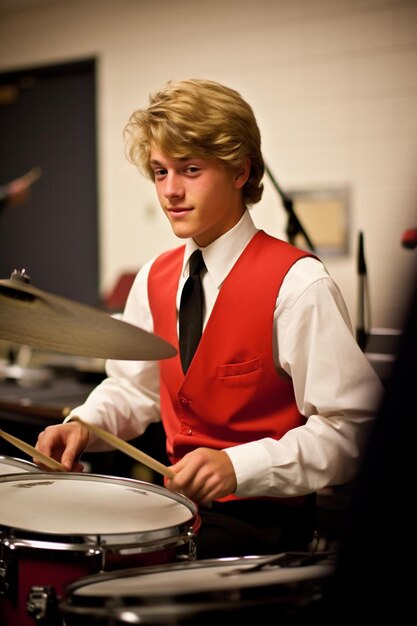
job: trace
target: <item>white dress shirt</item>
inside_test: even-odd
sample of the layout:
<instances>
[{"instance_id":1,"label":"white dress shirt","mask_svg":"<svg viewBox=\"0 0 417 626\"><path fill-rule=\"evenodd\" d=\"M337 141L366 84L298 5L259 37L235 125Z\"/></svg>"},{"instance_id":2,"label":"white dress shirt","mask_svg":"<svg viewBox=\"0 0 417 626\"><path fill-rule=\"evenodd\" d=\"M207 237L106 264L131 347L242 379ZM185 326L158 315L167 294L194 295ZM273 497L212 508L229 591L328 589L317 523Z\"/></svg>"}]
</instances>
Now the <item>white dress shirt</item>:
<instances>
[{"instance_id":1,"label":"white dress shirt","mask_svg":"<svg viewBox=\"0 0 417 626\"><path fill-rule=\"evenodd\" d=\"M381 382L355 340L346 306L339 290L321 262L312 258L304 258L295 263L284 279L277 299L274 320L273 345L275 365L280 374L292 378L298 410L307 418L306 424L290 431L278 441L266 438L226 449L237 475L237 496L296 496L319 490L326 486L345 483L356 473L383 390ZM157 361L124 361L108 360L106 364L107 378L92 392L83 405L74 409L66 420L76 415L82 419L98 425L127 441L143 433L149 423L160 421L159 374ZM247 210L239 223L224 235L202 250L207 271L202 275L205 303L205 325L224 280L247 244L258 231ZM147 282L152 259L140 269L126 303L123 319L153 333L153 323L148 300ZM177 312L183 285L188 275L188 259L197 246L193 240L187 240L183 266L177 297ZM90 434L88 451L110 449L103 441Z\"/></svg>"}]
</instances>

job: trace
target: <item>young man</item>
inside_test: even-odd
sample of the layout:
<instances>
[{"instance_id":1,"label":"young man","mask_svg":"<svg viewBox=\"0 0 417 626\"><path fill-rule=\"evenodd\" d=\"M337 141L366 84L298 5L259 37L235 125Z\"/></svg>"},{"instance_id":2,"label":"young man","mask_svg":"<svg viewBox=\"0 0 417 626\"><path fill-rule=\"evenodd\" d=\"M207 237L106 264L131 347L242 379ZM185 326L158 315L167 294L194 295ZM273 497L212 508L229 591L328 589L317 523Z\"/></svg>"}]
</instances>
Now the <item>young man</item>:
<instances>
[{"instance_id":1,"label":"young man","mask_svg":"<svg viewBox=\"0 0 417 626\"><path fill-rule=\"evenodd\" d=\"M209 80L171 81L151 97L149 106L133 113L125 129L130 159L154 182L159 201L176 235L186 243L149 261L137 274L124 313L124 320L160 336L179 348L179 307L192 253L201 249L204 262L201 276L204 299L203 334L187 371L180 355L157 362L107 361L107 378L96 388L82 406L74 409L64 424L49 427L39 437L37 449L61 461L69 471L82 469L77 457L85 450L106 449L102 441L91 435L73 417L94 423L126 440L139 436L151 422L162 420L167 440L167 450L175 477L166 482L168 488L182 493L198 503L203 525L196 538L197 558L273 553L307 547L314 529L314 493L325 486L345 483L355 475L382 388L377 377L355 341L342 295L318 258L256 229L248 209L261 199L264 168L259 130L252 109L236 91Z\"/></svg>"}]
</instances>

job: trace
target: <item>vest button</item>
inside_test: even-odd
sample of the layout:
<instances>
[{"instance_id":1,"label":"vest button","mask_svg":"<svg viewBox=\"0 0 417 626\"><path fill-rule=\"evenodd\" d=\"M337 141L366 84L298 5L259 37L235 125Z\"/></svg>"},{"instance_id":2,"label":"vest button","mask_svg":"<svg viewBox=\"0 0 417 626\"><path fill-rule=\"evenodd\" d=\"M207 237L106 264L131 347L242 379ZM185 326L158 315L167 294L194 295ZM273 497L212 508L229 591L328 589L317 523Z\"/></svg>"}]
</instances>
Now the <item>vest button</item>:
<instances>
[{"instance_id":1,"label":"vest button","mask_svg":"<svg viewBox=\"0 0 417 626\"><path fill-rule=\"evenodd\" d=\"M180 403L184 405L188 405L186 404L188 403L186 398L182 396L179 399Z\"/></svg>"},{"instance_id":2,"label":"vest button","mask_svg":"<svg viewBox=\"0 0 417 626\"><path fill-rule=\"evenodd\" d=\"M192 435L192 430L188 425L184 424L182 424L180 428L180 434L190 436L188 435Z\"/></svg>"}]
</instances>

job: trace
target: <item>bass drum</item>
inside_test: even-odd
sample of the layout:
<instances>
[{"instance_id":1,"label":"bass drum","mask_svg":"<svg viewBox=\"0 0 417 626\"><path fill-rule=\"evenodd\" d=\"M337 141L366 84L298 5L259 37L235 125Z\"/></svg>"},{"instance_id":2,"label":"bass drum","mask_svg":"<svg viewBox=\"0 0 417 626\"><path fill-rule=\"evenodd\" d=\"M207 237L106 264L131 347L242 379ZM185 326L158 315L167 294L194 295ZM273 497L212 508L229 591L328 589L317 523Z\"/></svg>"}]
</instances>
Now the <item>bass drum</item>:
<instances>
[{"instance_id":1,"label":"bass drum","mask_svg":"<svg viewBox=\"0 0 417 626\"><path fill-rule=\"evenodd\" d=\"M68 587L65 600L60 606L61 622L67 626L111 626L129 624L139 624L143 626L179 626L184 625L207 626L229 626L233 619L255 619L258 624L277 623L281 626L289 624L311 624L311 619L317 615L325 594L326 587L334 573L335 559L329 555L284 553L279 555L205 560L130 569L111 574L102 574L81 579Z\"/></svg>"},{"instance_id":2,"label":"bass drum","mask_svg":"<svg viewBox=\"0 0 417 626\"><path fill-rule=\"evenodd\" d=\"M35 464L27 460L17 458L9 456L0 456L0 480L3 475L26 472L41 472L40 468Z\"/></svg>"},{"instance_id":3,"label":"bass drum","mask_svg":"<svg viewBox=\"0 0 417 626\"><path fill-rule=\"evenodd\" d=\"M33 473L6 475L0 481L0 556L2 575L0 579L0 624L33 625L33 618L39 621L49 612L49 604L54 604L54 598L62 598L65 586L83 576L135 566L169 563L178 558L194 558L194 538L201 522L196 505L186 497L169 491L165 488L136 480L90 474L40 472Z\"/></svg>"}]
</instances>

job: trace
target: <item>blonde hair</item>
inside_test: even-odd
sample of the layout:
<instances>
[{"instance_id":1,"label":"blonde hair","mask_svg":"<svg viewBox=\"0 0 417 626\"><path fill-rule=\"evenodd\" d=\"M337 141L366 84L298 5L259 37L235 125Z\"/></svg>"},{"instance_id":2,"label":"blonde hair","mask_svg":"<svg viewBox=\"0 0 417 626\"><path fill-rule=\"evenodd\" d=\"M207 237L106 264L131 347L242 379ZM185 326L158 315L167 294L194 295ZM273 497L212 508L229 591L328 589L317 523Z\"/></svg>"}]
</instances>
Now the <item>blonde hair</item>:
<instances>
[{"instance_id":1,"label":"blonde hair","mask_svg":"<svg viewBox=\"0 0 417 626\"><path fill-rule=\"evenodd\" d=\"M196 157L221 160L226 166L237 170L248 157L250 161L250 175L242 190L247 205L253 205L261 199L263 191L262 180L265 168L261 150L260 132L252 109L236 91L213 81L197 79L168 81L162 89L150 95L148 108L135 110L130 117L124 131L128 159L140 169L144 175L153 180L154 176L150 163L150 154L152 146L156 146L170 158L181 159Z\"/></svg>"}]
</instances>

